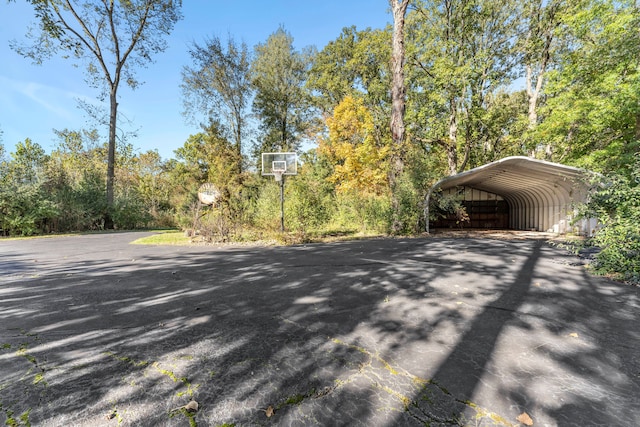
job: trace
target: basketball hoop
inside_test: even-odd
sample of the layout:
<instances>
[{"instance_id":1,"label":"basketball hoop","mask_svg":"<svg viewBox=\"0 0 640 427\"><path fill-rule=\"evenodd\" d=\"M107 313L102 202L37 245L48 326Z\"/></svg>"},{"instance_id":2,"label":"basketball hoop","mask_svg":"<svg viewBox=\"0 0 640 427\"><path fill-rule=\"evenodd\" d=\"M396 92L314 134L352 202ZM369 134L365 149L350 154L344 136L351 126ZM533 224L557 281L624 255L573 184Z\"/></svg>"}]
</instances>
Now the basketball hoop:
<instances>
[{"instance_id":1,"label":"basketball hoop","mask_svg":"<svg viewBox=\"0 0 640 427\"><path fill-rule=\"evenodd\" d=\"M204 183L206 184L201 185L198 191L198 197L201 203L205 205L214 205L220 196L220 192L213 184L209 183Z\"/></svg>"},{"instance_id":2,"label":"basketball hoop","mask_svg":"<svg viewBox=\"0 0 640 427\"><path fill-rule=\"evenodd\" d=\"M262 153L262 175L265 176L273 175L280 188L280 215L281 231L284 231L284 175L297 175L297 154L294 152L277 152L275 153Z\"/></svg>"},{"instance_id":3,"label":"basketball hoop","mask_svg":"<svg viewBox=\"0 0 640 427\"><path fill-rule=\"evenodd\" d=\"M287 162L284 160L274 160L276 161L272 161L272 167L271 169L274 176L276 182L282 182L282 178L285 173L286 173L287 169Z\"/></svg>"}]
</instances>

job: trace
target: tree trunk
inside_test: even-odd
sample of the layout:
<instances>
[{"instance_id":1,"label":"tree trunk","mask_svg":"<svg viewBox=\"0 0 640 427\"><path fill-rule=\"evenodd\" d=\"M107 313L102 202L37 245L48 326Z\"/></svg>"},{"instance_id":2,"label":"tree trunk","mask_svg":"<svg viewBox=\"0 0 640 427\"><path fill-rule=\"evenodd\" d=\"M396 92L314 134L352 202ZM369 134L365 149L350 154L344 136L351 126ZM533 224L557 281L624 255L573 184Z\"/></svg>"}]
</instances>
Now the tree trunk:
<instances>
[{"instance_id":1,"label":"tree trunk","mask_svg":"<svg viewBox=\"0 0 640 427\"><path fill-rule=\"evenodd\" d=\"M529 20L529 29L525 41L527 46L531 46L532 40L537 39L545 40L539 52L529 51L525 52L526 84L526 91L528 99L528 131L532 132L536 129L538 122L537 108L541 93L547 67L549 66L551 59L552 44L554 40L554 29L556 25L555 16L555 9L559 4L548 4L544 7L542 1L538 1L530 13ZM548 143L545 148L545 158L550 159L552 151L552 147ZM529 147L531 157L535 157L537 146Z\"/></svg>"},{"instance_id":2,"label":"tree trunk","mask_svg":"<svg viewBox=\"0 0 640 427\"><path fill-rule=\"evenodd\" d=\"M236 134L235 138L236 140L235 145L238 161L236 172L239 176L242 172L242 127L243 129L242 122L242 118L238 117L236 121L237 125L236 126Z\"/></svg>"},{"instance_id":3,"label":"tree trunk","mask_svg":"<svg viewBox=\"0 0 640 427\"><path fill-rule=\"evenodd\" d=\"M405 15L409 0L403 0L399 3L395 0L391 0L391 4L393 11L394 21L392 45L392 56L391 60L392 76L392 101L391 124L392 140L396 146L400 145L404 142L405 132L404 120L406 88L404 82L404 61L405 57L404 32Z\"/></svg>"},{"instance_id":4,"label":"tree trunk","mask_svg":"<svg viewBox=\"0 0 640 427\"><path fill-rule=\"evenodd\" d=\"M390 0L394 20L393 27L391 68L392 76L392 88L391 93L392 101L390 127L393 145L389 181L391 189L392 205L393 212L392 233L397 234L401 232L404 227L400 214L400 209L398 181L404 169L404 153L405 127L404 122L406 90L404 80L404 64L405 60L404 29L406 11L410 0Z\"/></svg>"},{"instance_id":5,"label":"tree trunk","mask_svg":"<svg viewBox=\"0 0 640 427\"><path fill-rule=\"evenodd\" d=\"M115 166L115 154L117 122L117 109L118 105L117 100L117 90L115 86L112 86L110 93L110 106L109 129L107 176L106 191L107 205L104 220L104 225L105 229L114 229L114 224L111 214L113 209L114 203Z\"/></svg>"},{"instance_id":6,"label":"tree trunk","mask_svg":"<svg viewBox=\"0 0 640 427\"><path fill-rule=\"evenodd\" d=\"M457 172L457 165L458 161L457 154L457 133L458 129L457 114L457 109L456 104L454 99L450 99L450 104L449 129L449 134L447 148L447 158L449 170L449 175L455 175Z\"/></svg>"},{"instance_id":7,"label":"tree trunk","mask_svg":"<svg viewBox=\"0 0 640 427\"><path fill-rule=\"evenodd\" d=\"M541 91L545 75L548 58L542 61L536 77L535 88L533 85L533 70L531 65L527 63L526 70L526 90L528 98L528 124L529 130L535 129L538 119L537 110L537 106ZM545 58L548 56L548 52L545 53Z\"/></svg>"}]
</instances>

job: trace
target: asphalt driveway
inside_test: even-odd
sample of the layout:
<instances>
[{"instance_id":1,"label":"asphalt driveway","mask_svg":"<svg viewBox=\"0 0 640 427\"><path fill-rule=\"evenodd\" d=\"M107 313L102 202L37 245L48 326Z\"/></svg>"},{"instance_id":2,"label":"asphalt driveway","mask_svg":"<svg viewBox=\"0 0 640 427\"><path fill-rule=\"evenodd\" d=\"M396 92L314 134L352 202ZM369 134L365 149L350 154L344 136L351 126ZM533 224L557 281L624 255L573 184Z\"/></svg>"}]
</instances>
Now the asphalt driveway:
<instances>
[{"instance_id":1,"label":"asphalt driveway","mask_svg":"<svg viewBox=\"0 0 640 427\"><path fill-rule=\"evenodd\" d=\"M550 426L640 426L640 289L588 275L579 259L540 240L503 240L459 238L384 239L288 247L236 248L145 246L128 244L145 233L123 233L0 242L0 422L39 426L246 426L263 425L378 426L521 425ZM191 400L198 401L198 411L175 410Z\"/></svg>"}]
</instances>

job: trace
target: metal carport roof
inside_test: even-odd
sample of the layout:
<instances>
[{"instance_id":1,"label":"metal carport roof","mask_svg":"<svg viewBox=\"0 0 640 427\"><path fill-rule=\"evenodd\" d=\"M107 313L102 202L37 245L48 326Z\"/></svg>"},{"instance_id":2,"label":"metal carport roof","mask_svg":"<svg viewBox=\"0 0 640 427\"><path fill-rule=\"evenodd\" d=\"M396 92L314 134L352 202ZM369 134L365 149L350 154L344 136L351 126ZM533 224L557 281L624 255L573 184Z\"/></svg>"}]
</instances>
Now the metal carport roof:
<instances>
[{"instance_id":1,"label":"metal carport roof","mask_svg":"<svg viewBox=\"0 0 640 427\"><path fill-rule=\"evenodd\" d=\"M438 181L428 192L425 208L427 231L429 231L428 209L431 194L438 189L445 190L458 187L472 188L501 196L509 204L510 212L509 224L511 229L545 231L564 233L571 230L571 221L575 211L575 204L585 201L589 191L588 177L591 173L587 170L525 157L517 156L502 159ZM578 232L590 234L592 225L590 220L578 225Z\"/></svg>"}]
</instances>

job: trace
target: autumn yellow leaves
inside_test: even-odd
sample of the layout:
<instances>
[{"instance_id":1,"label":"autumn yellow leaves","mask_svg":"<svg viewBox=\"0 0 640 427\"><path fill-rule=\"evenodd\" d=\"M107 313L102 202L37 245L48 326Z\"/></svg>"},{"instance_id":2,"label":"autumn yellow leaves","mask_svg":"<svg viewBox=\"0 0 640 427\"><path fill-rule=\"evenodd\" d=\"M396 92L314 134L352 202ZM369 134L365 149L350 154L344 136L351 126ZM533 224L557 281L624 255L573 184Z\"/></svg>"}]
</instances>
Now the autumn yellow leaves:
<instances>
[{"instance_id":1,"label":"autumn yellow leaves","mask_svg":"<svg viewBox=\"0 0 640 427\"><path fill-rule=\"evenodd\" d=\"M380 141L376 134L374 119L371 113L360 99L347 96L335 108L332 116L326 120L329 131L329 137L320 142L318 148L319 154L326 156L330 163L334 165L333 172L328 179L336 185L336 191L344 193L355 192L368 195L382 195L386 193L388 188L387 174L390 146Z\"/></svg>"}]
</instances>

